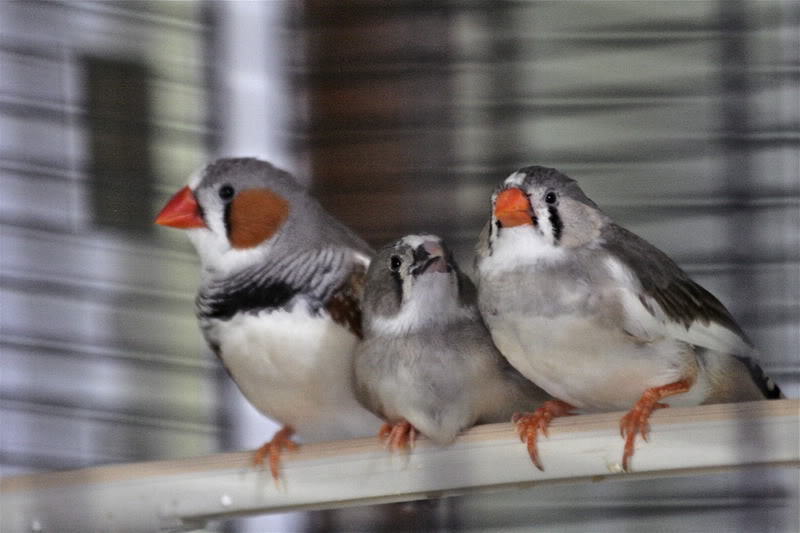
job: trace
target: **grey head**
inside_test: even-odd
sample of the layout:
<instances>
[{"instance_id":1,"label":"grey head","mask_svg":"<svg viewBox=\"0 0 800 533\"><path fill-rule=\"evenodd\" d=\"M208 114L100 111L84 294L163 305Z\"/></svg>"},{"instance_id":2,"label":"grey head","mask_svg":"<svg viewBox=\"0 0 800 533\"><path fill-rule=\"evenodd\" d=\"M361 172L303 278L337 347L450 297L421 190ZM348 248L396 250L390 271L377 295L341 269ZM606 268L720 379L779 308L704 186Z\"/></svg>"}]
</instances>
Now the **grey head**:
<instances>
[{"instance_id":1,"label":"grey head","mask_svg":"<svg viewBox=\"0 0 800 533\"><path fill-rule=\"evenodd\" d=\"M192 178L190 185L198 196L214 195L206 199L210 204L225 205L224 199L219 196L220 189L226 186L234 187L234 193L249 189L255 189L267 186L274 192L292 200L307 193L306 189L289 173L265 161L254 158L220 158L208 164Z\"/></svg>"},{"instance_id":2,"label":"grey head","mask_svg":"<svg viewBox=\"0 0 800 533\"><path fill-rule=\"evenodd\" d=\"M269 256L278 257L306 249L315 249L326 246L349 247L369 258L371 251L367 244L325 211L319 204L293 176L265 161L253 158L223 158L212 162L190 178L188 187L204 224L187 228L189 236L200 256L205 269L226 272L264 260Z\"/></svg>"},{"instance_id":3,"label":"grey head","mask_svg":"<svg viewBox=\"0 0 800 533\"><path fill-rule=\"evenodd\" d=\"M477 316L475 288L469 278L461 272L441 238L427 233L407 236L380 249L373 259L367 272L364 295L362 306L365 336L388 335L400 335L428 327L441 327L459 320L473 320Z\"/></svg>"},{"instance_id":4,"label":"grey head","mask_svg":"<svg viewBox=\"0 0 800 533\"><path fill-rule=\"evenodd\" d=\"M570 248L586 245L599 237L601 230L610 220L593 201L587 197L576 181L555 169L541 166L527 166L511 174L494 193L491 200L492 214L485 238L490 249L503 231L528 234L530 239L542 246Z\"/></svg>"}]
</instances>

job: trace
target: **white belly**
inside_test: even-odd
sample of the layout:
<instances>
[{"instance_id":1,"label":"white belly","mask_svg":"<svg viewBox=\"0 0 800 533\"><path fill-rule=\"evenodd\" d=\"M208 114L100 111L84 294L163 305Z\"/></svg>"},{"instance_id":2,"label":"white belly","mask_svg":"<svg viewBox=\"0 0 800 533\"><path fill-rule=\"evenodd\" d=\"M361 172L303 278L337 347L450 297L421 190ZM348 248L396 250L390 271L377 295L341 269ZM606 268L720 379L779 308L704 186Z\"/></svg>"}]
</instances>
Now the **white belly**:
<instances>
[{"instance_id":1,"label":"white belly","mask_svg":"<svg viewBox=\"0 0 800 533\"><path fill-rule=\"evenodd\" d=\"M354 397L351 376L352 352L358 338L348 330L325 317L312 315L301 305L296 305L292 312L276 311L257 314L240 314L225 322L218 322L211 332L218 340L222 359L245 397L261 412L285 425L292 425L304 441L331 440L375 435L381 421L361 406Z\"/></svg>"},{"instance_id":2,"label":"white belly","mask_svg":"<svg viewBox=\"0 0 800 533\"><path fill-rule=\"evenodd\" d=\"M494 341L500 350L519 371L553 396L585 411L628 410L638 400L646 389L674 382L687 376L687 369L692 357L679 342L665 340L649 344L639 344L622 332L599 327L592 320L575 318L514 317L501 315L488 319ZM666 402L677 405L700 404L707 391L704 383L699 383L688 393L677 396Z\"/></svg>"}]
</instances>

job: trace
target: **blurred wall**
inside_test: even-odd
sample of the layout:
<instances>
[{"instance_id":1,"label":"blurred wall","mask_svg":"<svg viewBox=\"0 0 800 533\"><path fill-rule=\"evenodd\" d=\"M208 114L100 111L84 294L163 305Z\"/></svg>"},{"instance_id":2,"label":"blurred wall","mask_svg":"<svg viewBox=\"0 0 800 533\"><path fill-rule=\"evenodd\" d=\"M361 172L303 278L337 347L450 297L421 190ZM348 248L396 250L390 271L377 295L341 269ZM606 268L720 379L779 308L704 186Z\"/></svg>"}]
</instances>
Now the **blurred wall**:
<instances>
[{"instance_id":1,"label":"blurred wall","mask_svg":"<svg viewBox=\"0 0 800 533\"><path fill-rule=\"evenodd\" d=\"M303 2L0 2L0 466L2 474L198 454L254 445L271 426L247 406L204 347L192 313L198 263L184 235L149 225L158 209L196 167L217 155L260 155L296 171L328 208L376 245L421 229L446 236L466 268L493 189L518 166L535 163L561 168L618 221L662 248L729 307L762 351L765 368L793 398L800 394L800 75L800 12L795 1L604 2L354 1L307 0ZM795 470L756 470L658 482L625 482L450 499L424 514L431 520L407 528L435 530L635 530L648 525L693 530L792 530L800 522ZM237 525L248 529L382 530L413 523L393 509L360 508L336 514Z\"/></svg>"},{"instance_id":2,"label":"blurred wall","mask_svg":"<svg viewBox=\"0 0 800 533\"><path fill-rule=\"evenodd\" d=\"M149 2L0 2L0 276L0 357L0 418L2 422L0 457L1 474L208 453L219 448L217 364L207 356L192 313L198 262L183 236L152 231L152 220L160 205L208 156L215 129L209 121L210 90L205 79L207 26L197 4Z\"/></svg>"}]
</instances>

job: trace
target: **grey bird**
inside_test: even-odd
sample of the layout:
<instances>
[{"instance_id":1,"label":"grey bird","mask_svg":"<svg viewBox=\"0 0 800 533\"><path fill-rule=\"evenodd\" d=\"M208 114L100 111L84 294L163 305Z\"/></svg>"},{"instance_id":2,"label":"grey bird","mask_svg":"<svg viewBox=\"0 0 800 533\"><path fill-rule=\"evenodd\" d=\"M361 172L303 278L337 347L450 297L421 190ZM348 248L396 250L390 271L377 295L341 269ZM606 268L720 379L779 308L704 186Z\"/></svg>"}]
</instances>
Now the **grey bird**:
<instances>
[{"instance_id":1,"label":"grey bird","mask_svg":"<svg viewBox=\"0 0 800 533\"><path fill-rule=\"evenodd\" d=\"M380 438L388 438L391 449L399 449L413 443L417 430L441 446L452 442L461 431L479 423L508 421L515 412L535 408L551 398L512 368L495 347L478 313L474 286L467 276L461 272L440 238L433 235L408 235L378 251L368 270L363 303L364 339L354 354L355 396L368 408L388 422L381 429Z\"/></svg>"},{"instance_id":2,"label":"grey bird","mask_svg":"<svg viewBox=\"0 0 800 533\"><path fill-rule=\"evenodd\" d=\"M365 274L372 252L368 245L332 216L288 173L264 161L250 158L225 158L214 161L190 179L189 185L178 191L159 214L156 223L185 230L199 255L202 269L197 301L197 314L204 337L247 399L261 412L285 426L255 454L257 463L268 457L273 476L277 479L281 450L297 446L289 439L296 430L305 441L328 440L367 436L380 421L357 403L352 386L352 352L361 335L360 302Z\"/></svg>"},{"instance_id":3,"label":"grey bird","mask_svg":"<svg viewBox=\"0 0 800 533\"><path fill-rule=\"evenodd\" d=\"M492 197L492 215L479 240L476 259L480 311L499 349L521 373L558 399L519 419L518 429L536 466L542 468L536 445L538 430L545 432L552 417L592 411L628 410L619 427L625 442L622 466L628 471L637 433L647 439L651 411L671 405L694 405L780 398L781 392L756 363L757 353L743 331L720 301L686 275L668 256L641 238L614 223L581 189L574 180L551 168L530 165L510 175Z\"/></svg>"}]
</instances>

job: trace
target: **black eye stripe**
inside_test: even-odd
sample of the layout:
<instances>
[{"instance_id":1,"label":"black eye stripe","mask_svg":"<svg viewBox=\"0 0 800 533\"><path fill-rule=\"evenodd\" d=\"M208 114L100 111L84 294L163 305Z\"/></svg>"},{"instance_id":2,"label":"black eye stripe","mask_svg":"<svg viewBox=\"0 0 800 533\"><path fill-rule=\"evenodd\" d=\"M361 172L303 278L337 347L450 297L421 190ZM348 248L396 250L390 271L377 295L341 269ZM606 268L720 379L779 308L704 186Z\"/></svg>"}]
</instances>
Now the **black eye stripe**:
<instances>
[{"instance_id":1,"label":"black eye stripe","mask_svg":"<svg viewBox=\"0 0 800 533\"><path fill-rule=\"evenodd\" d=\"M554 205L548 205L549 220L551 225L553 229L553 234L555 243L558 243L560 240L563 228L563 222L560 217L558 210Z\"/></svg>"}]
</instances>

